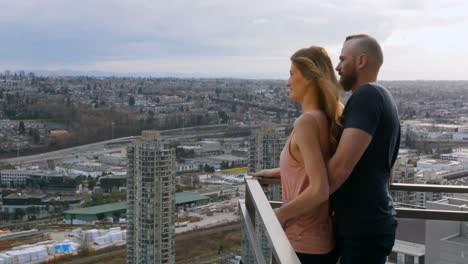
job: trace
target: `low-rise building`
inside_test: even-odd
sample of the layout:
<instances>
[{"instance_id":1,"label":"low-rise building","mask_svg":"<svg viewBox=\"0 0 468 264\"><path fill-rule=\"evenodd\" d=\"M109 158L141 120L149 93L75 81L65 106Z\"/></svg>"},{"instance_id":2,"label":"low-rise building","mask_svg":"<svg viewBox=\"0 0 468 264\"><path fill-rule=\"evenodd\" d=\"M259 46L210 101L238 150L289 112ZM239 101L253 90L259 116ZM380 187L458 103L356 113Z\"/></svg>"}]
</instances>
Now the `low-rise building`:
<instances>
[{"instance_id":1,"label":"low-rise building","mask_svg":"<svg viewBox=\"0 0 468 264\"><path fill-rule=\"evenodd\" d=\"M440 157L440 159L445 160L462 162L463 163L468 163L468 148L458 148L460 149L456 149L451 153L445 154L441 154Z\"/></svg>"},{"instance_id":2,"label":"low-rise building","mask_svg":"<svg viewBox=\"0 0 468 264\"><path fill-rule=\"evenodd\" d=\"M99 161L105 164L107 164L117 166L126 166L127 164L127 159L126 154L117 153L113 153L111 154L105 154L101 156L98 157Z\"/></svg>"},{"instance_id":3,"label":"low-rise building","mask_svg":"<svg viewBox=\"0 0 468 264\"><path fill-rule=\"evenodd\" d=\"M457 161L438 159L420 159L417 163L417 167L419 170L423 169L427 169L442 172L451 173L466 170L468 169L468 164Z\"/></svg>"},{"instance_id":4,"label":"low-rise building","mask_svg":"<svg viewBox=\"0 0 468 264\"><path fill-rule=\"evenodd\" d=\"M127 177L125 176L118 176L111 175L107 176L103 176L99 178L98 182L98 186L105 192L110 192L114 190L118 190L122 187L126 186Z\"/></svg>"},{"instance_id":5,"label":"low-rise building","mask_svg":"<svg viewBox=\"0 0 468 264\"><path fill-rule=\"evenodd\" d=\"M47 205L45 199L46 201L47 195L45 194L30 194L17 193L11 194L3 197L3 202L2 211L9 213L14 213L16 209L25 209L29 207L36 207L41 209L41 210L45 209Z\"/></svg>"},{"instance_id":6,"label":"low-rise building","mask_svg":"<svg viewBox=\"0 0 468 264\"><path fill-rule=\"evenodd\" d=\"M0 172L0 183L3 187L12 188L18 187L21 186L25 186L27 181L30 177L31 173L31 171L21 170L3 170L1 171Z\"/></svg>"}]
</instances>

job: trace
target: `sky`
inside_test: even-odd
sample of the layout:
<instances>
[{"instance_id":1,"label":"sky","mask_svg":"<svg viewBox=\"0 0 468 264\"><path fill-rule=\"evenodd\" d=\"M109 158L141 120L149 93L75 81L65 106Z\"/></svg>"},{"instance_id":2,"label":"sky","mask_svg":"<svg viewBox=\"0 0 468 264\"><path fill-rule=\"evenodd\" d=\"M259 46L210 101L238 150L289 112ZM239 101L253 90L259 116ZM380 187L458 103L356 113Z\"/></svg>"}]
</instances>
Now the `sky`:
<instances>
[{"instance_id":1,"label":"sky","mask_svg":"<svg viewBox=\"0 0 468 264\"><path fill-rule=\"evenodd\" d=\"M468 1L462 0L320 0L94 0L0 0L0 70L96 71L122 73L174 73L224 77L272 78L287 79L290 65L289 57L298 49L313 45L326 47L336 66L344 38L349 34L364 33L372 35L381 43L386 58L380 74L380 80L468 80Z\"/></svg>"}]
</instances>

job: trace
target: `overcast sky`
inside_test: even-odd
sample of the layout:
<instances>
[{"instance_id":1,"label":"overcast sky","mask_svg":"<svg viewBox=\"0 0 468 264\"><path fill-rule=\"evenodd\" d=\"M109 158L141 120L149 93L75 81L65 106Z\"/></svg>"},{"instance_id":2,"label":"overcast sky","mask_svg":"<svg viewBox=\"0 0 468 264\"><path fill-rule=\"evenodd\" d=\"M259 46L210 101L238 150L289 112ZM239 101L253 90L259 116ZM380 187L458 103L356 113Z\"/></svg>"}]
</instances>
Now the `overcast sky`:
<instances>
[{"instance_id":1,"label":"overcast sky","mask_svg":"<svg viewBox=\"0 0 468 264\"><path fill-rule=\"evenodd\" d=\"M147 0L0 0L0 70L64 70L122 72L163 72L209 74L214 76L229 77L256 76L260 77L286 78L289 70L289 57L297 49L317 44L326 48L336 64L344 37L356 33L369 33L380 41L384 50L385 62L379 78L386 80L440 79L451 80L468 80L468 1L464 0L320 0Z\"/></svg>"}]
</instances>

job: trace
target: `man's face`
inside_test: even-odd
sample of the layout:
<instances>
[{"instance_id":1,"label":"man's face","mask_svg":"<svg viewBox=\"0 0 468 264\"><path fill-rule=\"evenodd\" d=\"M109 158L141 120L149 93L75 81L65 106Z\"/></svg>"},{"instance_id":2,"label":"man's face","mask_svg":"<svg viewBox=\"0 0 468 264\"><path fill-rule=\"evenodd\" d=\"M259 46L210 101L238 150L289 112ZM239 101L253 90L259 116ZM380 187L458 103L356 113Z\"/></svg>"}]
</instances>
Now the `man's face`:
<instances>
[{"instance_id":1,"label":"man's face","mask_svg":"<svg viewBox=\"0 0 468 264\"><path fill-rule=\"evenodd\" d=\"M340 77L339 81L345 91L350 91L356 84L358 79L358 75L355 64L356 59L352 52L351 46L348 40L343 46L339 59L340 61L336 68L336 70Z\"/></svg>"}]
</instances>

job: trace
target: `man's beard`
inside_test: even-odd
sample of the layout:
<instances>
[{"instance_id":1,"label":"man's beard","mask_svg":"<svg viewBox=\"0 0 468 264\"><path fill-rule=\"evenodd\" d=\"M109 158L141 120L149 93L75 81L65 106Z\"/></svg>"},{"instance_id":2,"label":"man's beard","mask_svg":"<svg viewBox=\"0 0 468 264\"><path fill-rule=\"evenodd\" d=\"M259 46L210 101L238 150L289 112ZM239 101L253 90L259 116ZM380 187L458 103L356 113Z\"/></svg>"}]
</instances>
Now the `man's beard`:
<instances>
[{"instance_id":1,"label":"man's beard","mask_svg":"<svg viewBox=\"0 0 468 264\"><path fill-rule=\"evenodd\" d=\"M341 85L345 91L350 91L357 82L358 77L357 74L356 69L353 68L351 72L349 74L345 75L341 75L340 82Z\"/></svg>"}]
</instances>

